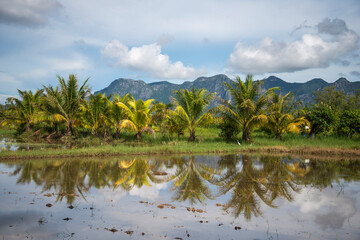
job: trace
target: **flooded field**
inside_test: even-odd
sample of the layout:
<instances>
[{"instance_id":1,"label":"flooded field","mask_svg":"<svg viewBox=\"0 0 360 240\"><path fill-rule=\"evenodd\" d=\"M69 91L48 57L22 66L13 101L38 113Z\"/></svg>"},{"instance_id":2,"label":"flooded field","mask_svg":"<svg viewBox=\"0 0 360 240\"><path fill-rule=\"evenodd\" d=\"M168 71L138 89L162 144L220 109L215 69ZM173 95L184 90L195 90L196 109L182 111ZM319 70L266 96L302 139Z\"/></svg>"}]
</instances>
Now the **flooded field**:
<instances>
[{"instance_id":1,"label":"flooded field","mask_svg":"<svg viewBox=\"0 0 360 240\"><path fill-rule=\"evenodd\" d=\"M0 239L186 239L360 239L360 161L314 161L310 159L282 158L270 156L225 155L227 156L184 156L94 159L39 160L8 162L0 162Z\"/></svg>"}]
</instances>

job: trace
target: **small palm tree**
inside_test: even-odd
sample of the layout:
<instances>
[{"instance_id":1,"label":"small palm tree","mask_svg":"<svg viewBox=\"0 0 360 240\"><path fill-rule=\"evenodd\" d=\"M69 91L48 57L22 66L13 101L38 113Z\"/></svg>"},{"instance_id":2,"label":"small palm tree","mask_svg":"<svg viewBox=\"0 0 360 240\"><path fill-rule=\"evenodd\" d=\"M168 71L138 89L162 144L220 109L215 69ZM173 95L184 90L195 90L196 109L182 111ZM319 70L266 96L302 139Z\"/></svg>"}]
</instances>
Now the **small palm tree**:
<instances>
[{"instance_id":1,"label":"small palm tree","mask_svg":"<svg viewBox=\"0 0 360 240\"><path fill-rule=\"evenodd\" d=\"M136 135L137 139L140 140L143 132L149 132L153 134L155 137L155 131L150 127L149 126L151 118L151 114L152 110L150 107L151 103L152 103L153 99L150 99L146 101L145 102L141 99L137 100L130 100L127 105L121 102L117 102L117 105L125 111L128 117L127 119L123 120L121 124L121 128L125 128L134 130L137 132Z\"/></svg>"},{"instance_id":2,"label":"small palm tree","mask_svg":"<svg viewBox=\"0 0 360 240\"><path fill-rule=\"evenodd\" d=\"M165 104L161 102L158 102L153 105L154 112L151 119L152 124L153 124L159 127L159 130L162 135L164 138L167 132L168 134L170 125L168 120L170 115L171 109L173 106L173 104L171 103Z\"/></svg>"},{"instance_id":3,"label":"small palm tree","mask_svg":"<svg viewBox=\"0 0 360 240\"><path fill-rule=\"evenodd\" d=\"M104 134L106 134L106 129L111 126L110 114L110 109L111 105L109 100L105 94L98 93L97 95L90 95L90 101L83 102L85 103L80 107L81 111L82 109L85 126L92 129L92 135L98 135L102 129Z\"/></svg>"},{"instance_id":4,"label":"small palm tree","mask_svg":"<svg viewBox=\"0 0 360 240\"><path fill-rule=\"evenodd\" d=\"M4 125L8 125L15 124L19 130L24 130L28 132L33 129L34 125L38 122L39 118L38 113L40 108L41 102L41 98L44 90L38 90L34 93L31 91L24 91L18 90L19 95L20 99L15 98L11 97L7 99L10 104L9 108L7 112L9 113L6 117L3 123Z\"/></svg>"},{"instance_id":5,"label":"small palm tree","mask_svg":"<svg viewBox=\"0 0 360 240\"><path fill-rule=\"evenodd\" d=\"M77 120L78 122L79 120L80 113L79 109L85 101L85 96L89 93L90 89L86 84L89 78L85 80L83 84L79 88L77 76L71 73L67 82L62 77L58 76L59 83L60 85L60 89L56 88L55 89L50 86L49 87L43 86L46 92L46 99L47 103L58 115L62 120L66 122L66 131L67 135L72 135L73 131L73 126Z\"/></svg>"},{"instance_id":6,"label":"small palm tree","mask_svg":"<svg viewBox=\"0 0 360 240\"><path fill-rule=\"evenodd\" d=\"M247 142L251 141L251 134L256 126L263 124L267 121L266 111L269 105L270 98L273 93L273 91L279 88L272 88L268 90L261 94L260 81L254 82L253 81L252 75L247 75L245 82L240 79L240 77L236 77L236 80L231 83L233 84L225 83L225 86L229 91L231 95L231 102L223 101L223 105L219 107L224 119L230 119L232 123L242 130L242 139Z\"/></svg>"},{"instance_id":7,"label":"small palm tree","mask_svg":"<svg viewBox=\"0 0 360 240\"><path fill-rule=\"evenodd\" d=\"M273 93L272 104L269 109L268 122L268 126L275 134L276 138L281 139L282 137L282 133L285 133L289 131L296 131L300 125L310 125L309 121L303 117L295 118L293 115L294 107L300 102L293 102L293 94L290 92L285 95L285 96L274 94Z\"/></svg>"},{"instance_id":8,"label":"small palm tree","mask_svg":"<svg viewBox=\"0 0 360 240\"><path fill-rule=\"evenodd\" d=\"M172 114L175 119L175 122L181 126L185 126L189 131L190 135L187 141L195 141L196 137L195 131L197 127L205 125L209 123L212 119L211 113L215 108L209 109L208 108L209 105L214 98L217 93L208 93L208 91L204 89L192 88L191 90L185 89L181 89L177 91L174 91L174 97L171 98L176 107Z\"/></svg>"},{"instance_id":9,"label":"small palm tree","mask_svg":"<svg viewBox=\"0 0 360 240\"><path fill-rule=\"evenodd\" d=\"M121 97L118 95L116 95L112 96L110 116L112 122L115 127L115 135L113 135L117 138L120 136L121 124L123 120L127 118L127 116L126 112L123 108L119 107L117 103L120 102L126 105L127 105L130 100L132 100L133 102L134 99L130 93L129 93Z\"/></svg>"}]
</instances>

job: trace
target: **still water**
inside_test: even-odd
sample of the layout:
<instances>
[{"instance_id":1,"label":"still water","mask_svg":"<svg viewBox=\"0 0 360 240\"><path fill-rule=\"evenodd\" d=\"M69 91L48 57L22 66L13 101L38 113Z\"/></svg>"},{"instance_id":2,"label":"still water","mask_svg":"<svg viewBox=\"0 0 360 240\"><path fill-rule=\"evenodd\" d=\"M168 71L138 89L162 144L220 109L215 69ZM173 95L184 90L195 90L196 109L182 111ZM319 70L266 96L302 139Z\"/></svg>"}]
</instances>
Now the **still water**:
<instances>
[{"instance_id":1,"label":"still water","mask_svg":"<svg viewBox=\"0 0 360 240\"><path fill-rule=\"evenodd\" d=\"M0 163L0 239L126 239L225 239L360 239L360 161L319 161L286 157L239 155L226 155L224 156L184 156L90 159L17 161Z\"/></svg>"}]
</instances>

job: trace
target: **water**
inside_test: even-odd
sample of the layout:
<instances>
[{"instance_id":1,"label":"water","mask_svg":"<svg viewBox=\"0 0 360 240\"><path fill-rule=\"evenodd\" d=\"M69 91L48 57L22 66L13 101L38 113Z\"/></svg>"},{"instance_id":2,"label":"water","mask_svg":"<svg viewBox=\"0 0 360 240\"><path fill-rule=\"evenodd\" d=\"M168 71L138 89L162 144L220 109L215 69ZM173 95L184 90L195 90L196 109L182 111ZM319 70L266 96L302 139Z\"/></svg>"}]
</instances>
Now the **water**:
<instances>
[{"instance_id":1,"label":"water","mask_svg":"<svg viewBox=\"0 0 360 240\"><path fill-rule=\"evenodd\" d=\"M360 239L360 161L322 161L264 156L228 155L224 156L184 156L95 159L40 160L7 162L0 163L0 239L208 239Z\"/></svg>"}]
</instances>

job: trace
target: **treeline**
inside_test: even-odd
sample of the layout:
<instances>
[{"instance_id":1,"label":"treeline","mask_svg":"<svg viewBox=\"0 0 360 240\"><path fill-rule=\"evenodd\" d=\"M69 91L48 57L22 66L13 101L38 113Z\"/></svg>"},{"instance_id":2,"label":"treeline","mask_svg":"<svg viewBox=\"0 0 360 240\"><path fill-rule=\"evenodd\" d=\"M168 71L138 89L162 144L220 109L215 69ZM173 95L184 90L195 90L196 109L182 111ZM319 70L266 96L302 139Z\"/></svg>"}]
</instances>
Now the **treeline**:
<instances>
[{"instance_id":1,"label":"treeline","mask_svg":"<svg viewBox=\"0 0 360 240\"><path fill-rule=\"evenodd\" d=\"M187 134L189 141L196 141L196 128L212 125L219 127L221 131L220 136L227 140L235 139L241 132L243 141L251 141L254 130L259 129L281 139L282 135L289 132L311 136L319 134L333 134L350 137L360 133L360 89L353 95L346 95L342 92L336 91L332 86L321 91L315 92L316 103L310 106L303 107L300 102L295 101L291 92L284 95L276 93L280 88L273 88L263 92L259 81L254 82L251 75L247 76L244 82L238 77L230 84L225 83L231 95L231 101L217 98L216 93L210 93L206 90L198 88L174 90L170 105L149 99L145 101L141 99L136 100L129 93L124 96L115 95L107 96L100 93L93 96L87 83L88 79L81 85L75 75L70 74L68 80L58 76L59 86L44 86L35 92L18 90L20 98L8 98L6 104L1 107L0 116L2 126L14 127L19 133L28 132L37 133L48 138L55 138L63 136L78 136L86 134L90 134L101 137L122 138L123 130L134 132L137 139L141 139L144 133L155 135L157 131L164 137L175 135L180 136ZM220 103L213 107L212 102L215 98Z\"/></svg>"}]
</instances>

